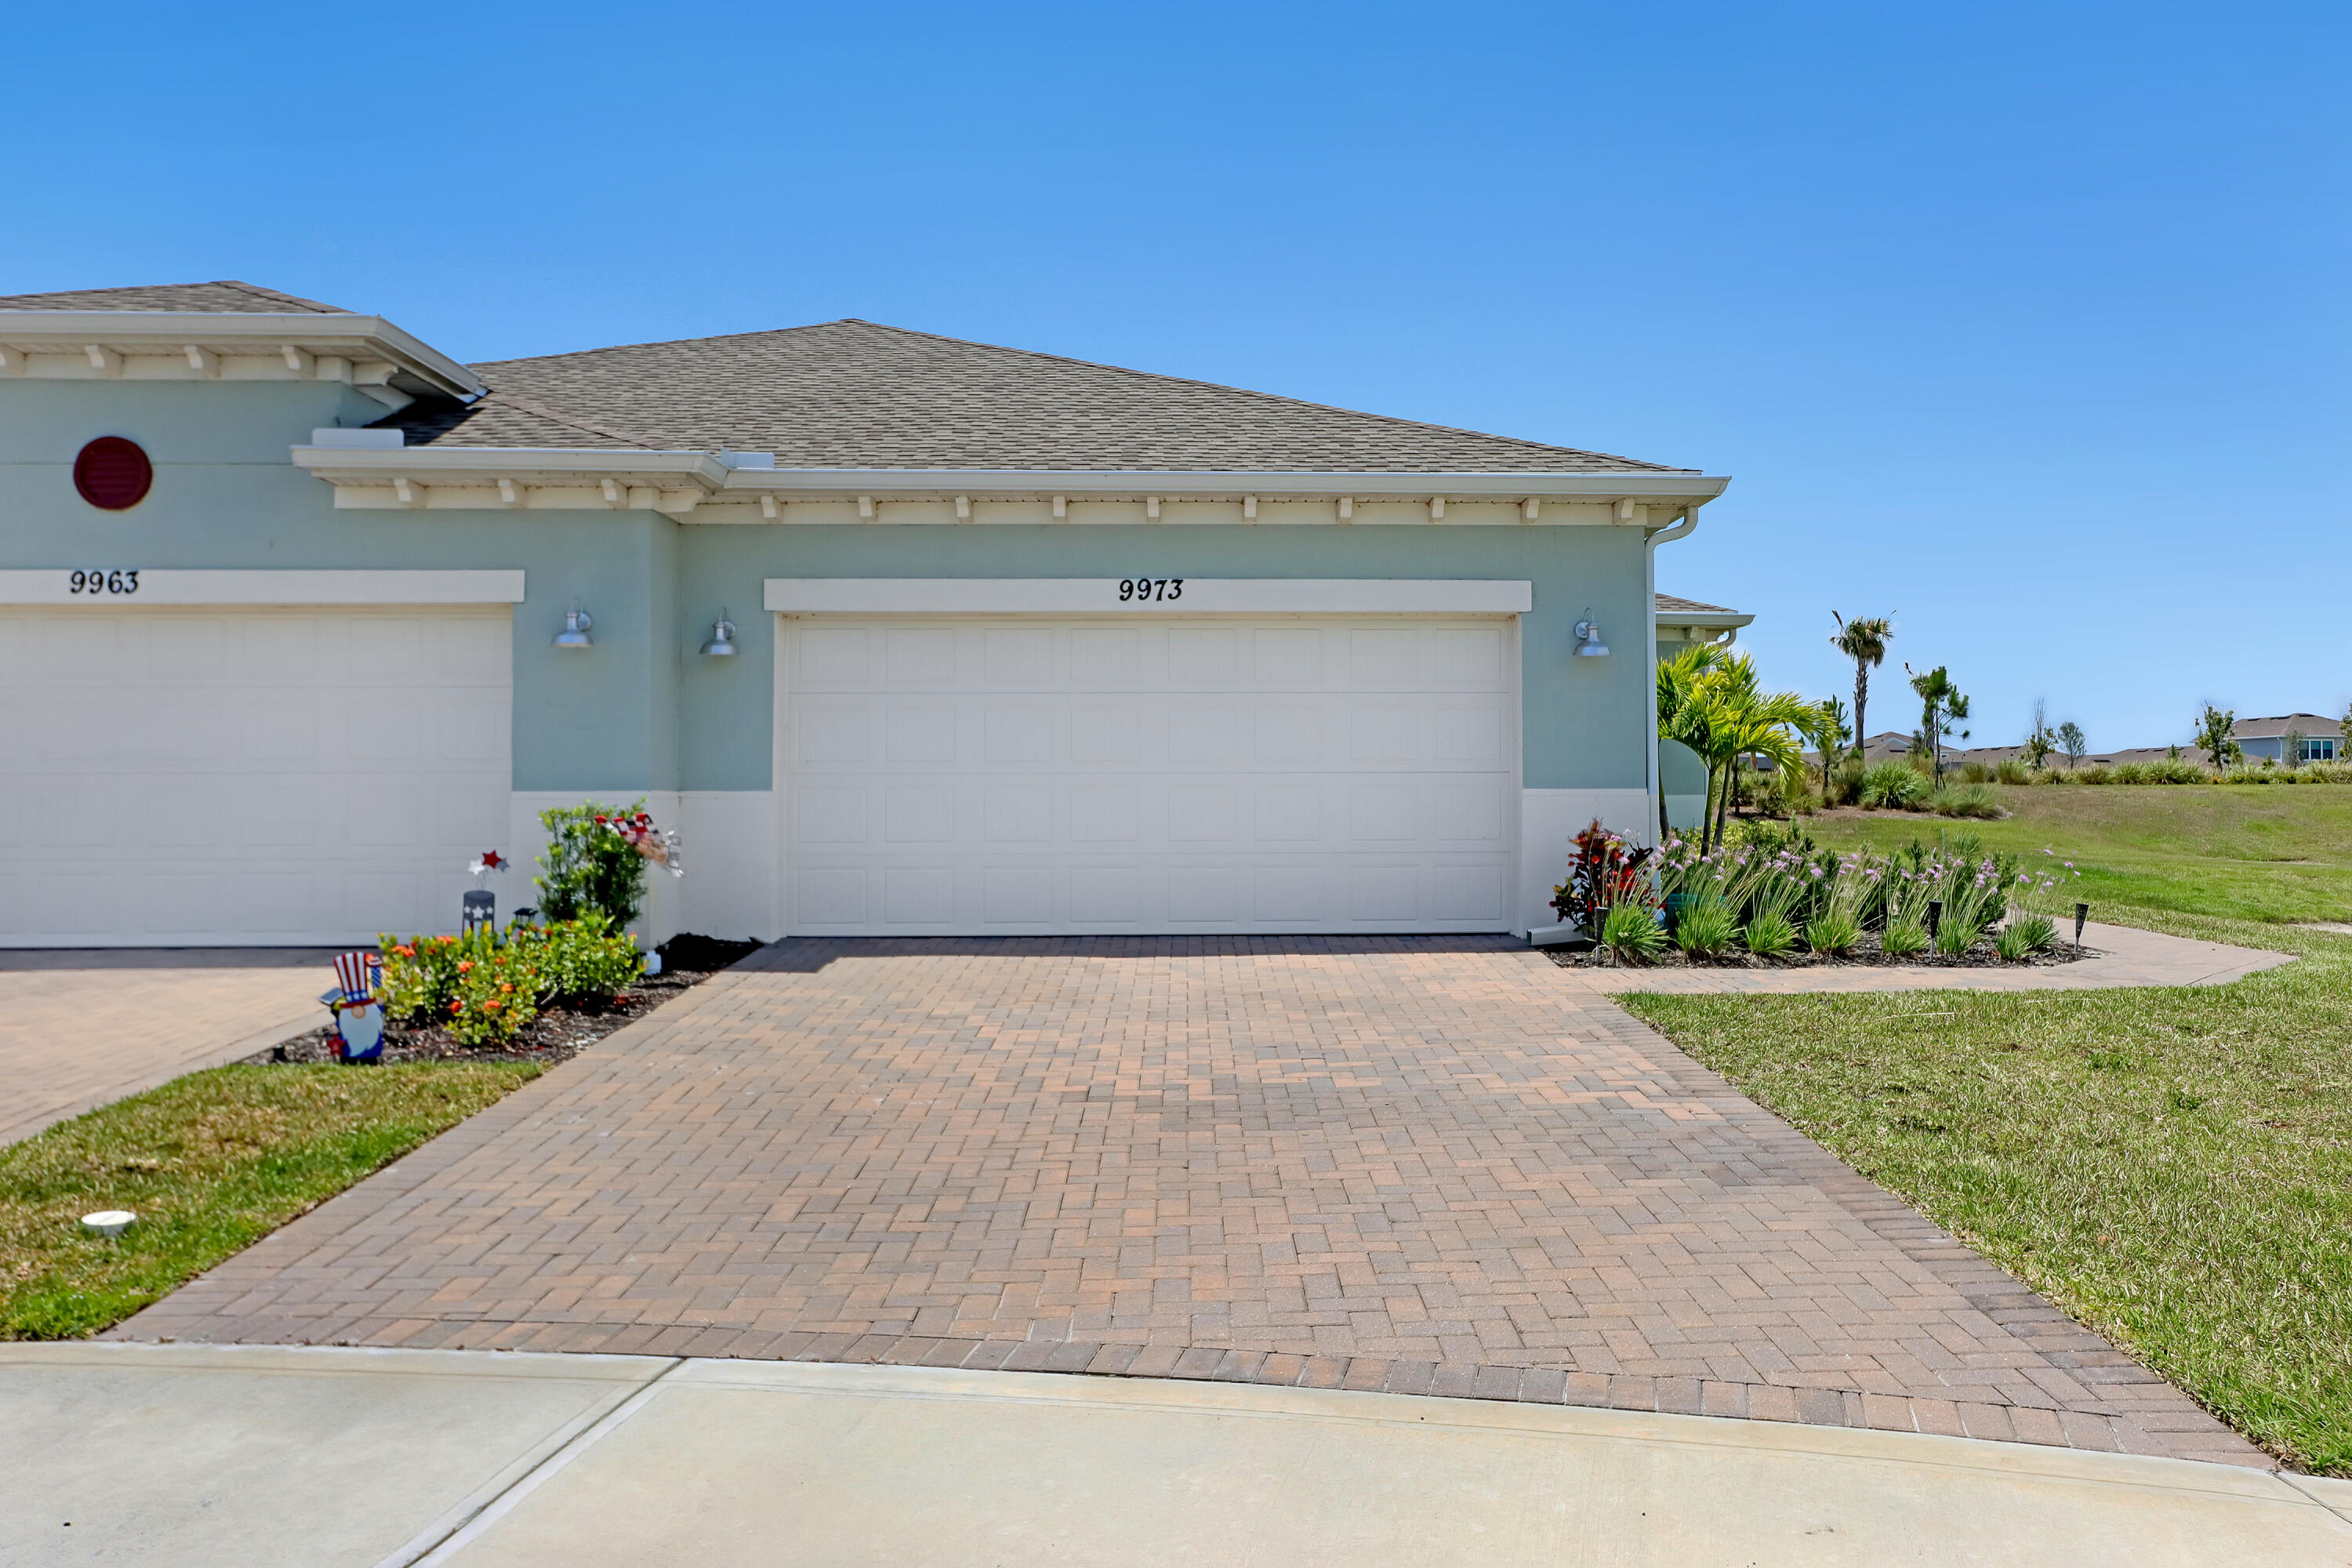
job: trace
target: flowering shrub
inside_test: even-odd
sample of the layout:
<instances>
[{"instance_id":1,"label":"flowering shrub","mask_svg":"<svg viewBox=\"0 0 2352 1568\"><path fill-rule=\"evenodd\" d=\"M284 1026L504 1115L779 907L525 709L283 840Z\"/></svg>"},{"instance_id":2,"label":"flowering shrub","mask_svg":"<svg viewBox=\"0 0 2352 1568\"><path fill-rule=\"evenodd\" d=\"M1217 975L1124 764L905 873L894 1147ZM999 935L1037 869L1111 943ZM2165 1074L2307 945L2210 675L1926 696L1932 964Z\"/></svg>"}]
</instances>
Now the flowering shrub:
<instances>
[{"instance_id":1,"label":"flowering shrub","mask_svg":"<svg viewBox=\"0 0 2352 1568\"><path fill-rule=\"evenodd\" d=\"M617 929L635 922L646 898L647 863L660 864L676 875L682 875L676 835L656 828L641 799L629 808L616 808L592 800L576 806L549 808L539 818L551 838L541 862L543 874L536 879L542 913L551 921L570 921L591 910L604 913Z\"/></svg>"},{"instance_id":2,"label":"flowering shrub","mask_svg":"<svg viewBox=\"0 0 2352 1568\"><path fill-rule=\"evenodd\" d=\"M418 936L404 940L384 932L377 939L383 965L382 981L385 1015L388 1021L415 1024L438 1020L446 1015L457 988L458 964L471 948L486 945L479 940L448 936Z\"/></svg>"},{"instance_id":3,"label":"flowering shrub","mask_svg":"<svg viewBox=\"0 0 2352 1568\"><path fill-rule=\"evenodd\" d=\"M596 1007L609 1006L643 972L645 962L632 937L615 930L610 918L599 910L590 910L575 920L551 922L541 926L518 926L509 933L509 946L524 951L538 977L542 1003L557 1000Z\"/></svg>"},{"instance_id":4,"label":"flowering shrub","mask_svg":"<svg viewBox=\"0 0 2352 1568\"><path fill-rule=\"evenodd\" d=\"M1654 910L1656 896L1644 868L1654 851L1635 847L1627 837L1605 828L1597 817L1573 839L1574 851L1569 880L1556 888L1553 906L1563 921L1599 935L1610 910L1626 903Z\"/></svg>"},{"instance_id":5,"label":"flowering shrub","mask_svg":"<svg viewBox=\"0 0 2352 1568\"><path fill-rule=\"evenodd\" d=\"M454 994L447 1005L447 1026L453 1037L467 1046L506 1046L538 1015L541 981L527 943L495 946L486 942L457 962Z\"/></svg>"}]
</instances>

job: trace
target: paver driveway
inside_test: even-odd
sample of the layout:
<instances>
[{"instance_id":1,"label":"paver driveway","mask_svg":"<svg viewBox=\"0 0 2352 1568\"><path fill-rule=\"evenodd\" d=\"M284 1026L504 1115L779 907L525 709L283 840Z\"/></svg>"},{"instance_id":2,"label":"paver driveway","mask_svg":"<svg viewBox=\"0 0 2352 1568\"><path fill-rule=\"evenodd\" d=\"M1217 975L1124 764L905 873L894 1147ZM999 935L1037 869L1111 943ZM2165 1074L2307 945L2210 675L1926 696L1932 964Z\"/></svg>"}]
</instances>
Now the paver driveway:
<instances>
[{"instance_id":1,"label":"paver driveway","mask_svg":"<svg viewBox=\"0 0 2352 1568\"><path fill-rule=\"evenodd\" d=\"M1864 1425L2266 1463L2180 1394L1811 1144L1538 954L1495 939L783 942L629 1028L131 1321L121 1336L925 1362L1370 1387Z\"/></svg>"}]
</instances>

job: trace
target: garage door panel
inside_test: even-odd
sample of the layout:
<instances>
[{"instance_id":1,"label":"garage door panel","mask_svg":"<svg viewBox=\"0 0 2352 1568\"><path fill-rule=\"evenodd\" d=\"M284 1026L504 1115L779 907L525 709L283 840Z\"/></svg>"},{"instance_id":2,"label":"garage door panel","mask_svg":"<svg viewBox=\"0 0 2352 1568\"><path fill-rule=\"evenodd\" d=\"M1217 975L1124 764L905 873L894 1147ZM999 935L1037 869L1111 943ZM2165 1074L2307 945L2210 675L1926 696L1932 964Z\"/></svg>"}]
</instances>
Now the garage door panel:
<instances>
[{"instance_id":1,"label":"garage door panel","mask_svg":"<svg viewBox=\"0 0 2352 1568\"><path fill-rule=\"evenodd\" d=\"M1143 640L1140 632L1126 628L1079 628L1069 633L1071 682L1076 689L1139 686L1143 679Z\"/></svg>"},{"instance_id":2,"label":"garage door panel","mask_svg":"<svg viewBox=\"0 0 2352 1568\"><path fill-rule=\"evenodd\" d=\"M1162 618L1113 624L955 618L934 624L790 620L783 622L786 854L792 930L814 933L1500 929L1516 816L1516 696L1507 626L1400 619L1191 624Z\"/></svg>"},{"instance_id":3,"label":"garage door panel","mask_svg":"<svg viewBox=\"0 0 2352 1568\"><path fill-rule=\"evenodd\" d=\"M11 914L0 933L20 944L370 942L380 930L449 930L471 856L505 839L510 795L510 614L503 609L177 609L111 606L0 612L0 639L32 657L0 666L0 710L35 718L0 754L0 803L38 826L26 887L37 912Z\"/></svg>"},{"instance_id":4,"label":"garage door panel","mask_svg":"<svg viewBox=\"0 0 2352 1568\"><path fill-rule=\"evenodd\" d=\"M1241 632L1227 628L1178 627L1166 632L1167 684L1176 689L1213 689L1237 685L1241 672Z\"/></svg>"}]
</instances>

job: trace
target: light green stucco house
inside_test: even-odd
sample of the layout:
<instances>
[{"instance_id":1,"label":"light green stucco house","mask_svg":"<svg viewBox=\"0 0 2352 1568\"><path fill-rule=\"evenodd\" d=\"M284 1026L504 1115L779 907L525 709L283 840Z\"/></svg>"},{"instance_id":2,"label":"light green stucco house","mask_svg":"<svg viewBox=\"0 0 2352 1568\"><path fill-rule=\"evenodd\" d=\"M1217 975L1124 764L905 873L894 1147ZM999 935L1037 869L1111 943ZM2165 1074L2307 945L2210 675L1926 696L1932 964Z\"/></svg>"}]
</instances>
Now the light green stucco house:
<instances>
[{"instance_id":1,"label":"light green stucco house","mask_svg":"<svg viewBox=\"0 0 2352 1568\"><path fill-rule=\"evenodd\" d=\"M1427 425L855 321L468 366L376 318L235 282L0 298L0 786L14 849L0 864L0 944L342 942L453 924L470 859L494 847L529 865L545 805L640 797L687 842L685 879L657 878L648 931L753 935L1519 931L1544 924L1570 834L1593 816L1646 838L1658 820L1650 661L1635 652L1705 620L1654 599L1654 546L1686 533L1727 481L1700 471ZM508 909L532 898L520 876L493 888Z\"/></svg>"}]
</instances>

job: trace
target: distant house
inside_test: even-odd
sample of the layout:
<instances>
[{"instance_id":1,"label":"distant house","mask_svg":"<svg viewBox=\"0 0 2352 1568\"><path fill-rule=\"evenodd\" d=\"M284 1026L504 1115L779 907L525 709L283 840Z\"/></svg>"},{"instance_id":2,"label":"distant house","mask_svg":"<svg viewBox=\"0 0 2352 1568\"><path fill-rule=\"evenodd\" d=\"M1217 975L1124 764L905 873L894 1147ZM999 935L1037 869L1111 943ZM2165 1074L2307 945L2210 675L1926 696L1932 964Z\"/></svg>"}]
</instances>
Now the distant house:
<instances>
[{"instance_id":1,"label":"distant house","mask_svg":"<svg viewBox=\"0 0 2352 1568\"><path fill-rule=\"evenodd\" d=\"M1703 643L1727 645L1736 640L1738 630L1753 623L1755 616L1725 607L1660 594L1654 595L1656 632L1656 657L1662 660L1674 657L1686 646Z\"/></svg>"},{"instance_id":2,"label":"distant house","mask_svg":"<svg viewBox=\"0 0 2352 1568\"><path fill-rule=\"evenodd\" d=\"M1654 595L1655 656L1661 662L1696 644L1728 645L1756 617L1728 608L1662 594ZM1707 785L1706 766L1694 751L1677 742L1663 740L1659 742L1659 782L1668 825L1677 829L1697 828L1704 817Z\"/></svg>"},{"instance_id":3,"label":"distant house","mask_svg":"<svg viewBox=\"0 0 2352 1568\"><path fill-rule=\"evenodd\" d=\"M2295 713L2284 716L2240 720L2232 729L2232 737L2250 761L2270 760L2293 764L2308 762L2336 762L2352 754L2347 748L2340 721L2306 713ZM2294 756L2284 755L2289 733L2302 736Z\"/></svg>"}]
</instances>

